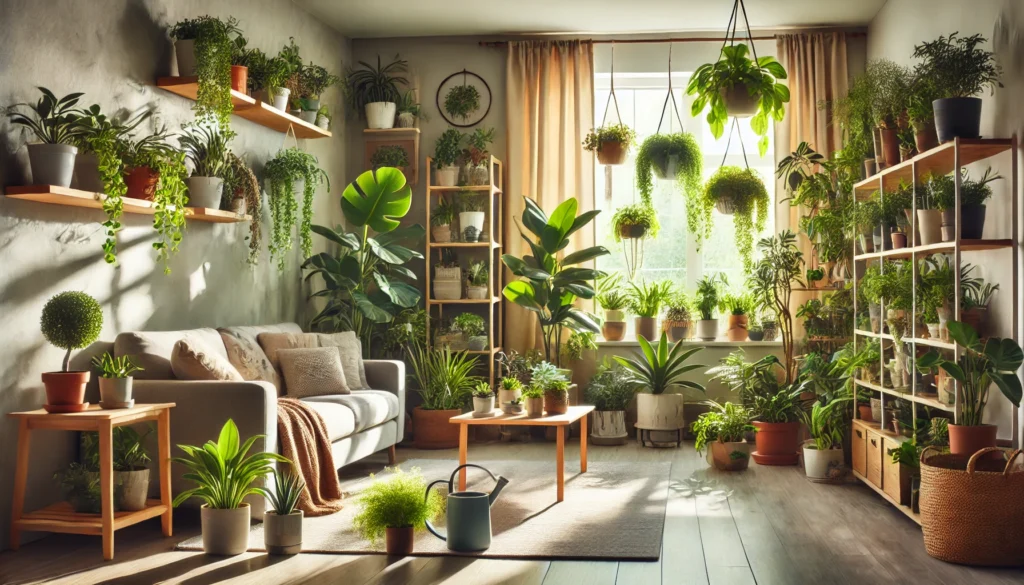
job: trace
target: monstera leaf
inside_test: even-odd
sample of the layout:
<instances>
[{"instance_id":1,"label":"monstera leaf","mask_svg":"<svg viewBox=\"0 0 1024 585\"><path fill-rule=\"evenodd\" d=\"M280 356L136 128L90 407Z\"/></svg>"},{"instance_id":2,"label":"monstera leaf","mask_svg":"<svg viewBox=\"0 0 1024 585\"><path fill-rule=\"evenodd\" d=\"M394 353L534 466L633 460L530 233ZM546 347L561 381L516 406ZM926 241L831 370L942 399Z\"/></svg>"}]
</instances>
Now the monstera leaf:
<instances>
[{"instance_id":1,"label":"monstera leaf","mask_svg":"<svg viewBox=\"0 0 1024 585\"><path fill-rule=\"evenodd\" d=\"M351 225L361 227L367 226L379 233L391 232L400 226L399 219L407 214L411 206L411 191L402 172L395 168L383 167L373 171L366 171L346 187L342 195L341 204L344 215Z\"/></svg>"}]
</instances>

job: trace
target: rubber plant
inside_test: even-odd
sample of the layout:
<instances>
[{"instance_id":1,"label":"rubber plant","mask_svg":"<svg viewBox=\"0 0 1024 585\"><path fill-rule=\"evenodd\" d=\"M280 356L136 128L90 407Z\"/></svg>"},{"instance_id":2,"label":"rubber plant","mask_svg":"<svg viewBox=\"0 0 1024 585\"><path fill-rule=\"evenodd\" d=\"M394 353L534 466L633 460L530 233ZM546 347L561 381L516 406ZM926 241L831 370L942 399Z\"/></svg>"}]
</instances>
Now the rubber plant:
<instances>
[{"instance_id":1,"label":"rubber plant","mask_svg":"<svg viewBox=\"0 0 1024 585\"><path fill-rule=\"evenodd\" d=\"M246 206L246 212L251 216L249 234L247 238L249 242L249 251L248 262L252 265L258 264L262 245L262 196L258 179L252 169L247 165L243 159L230 151L227 156L227 168L225 174L224 194L226 198L238 198L239 194L244 198Z\"/></svg>"},{"instance_id":2,"label":"rubber plant","mask_svg":"<svg viewBox=\"0 0 1024 585\"><path fill-rule=\"evenodd\" d=\"M405 264L414 259L423 259L423 254L401 244L407 240L419 244L425 233L424 228L418 224L400 228L400 221L410 211L412 192L400 170L388 166L374 171L365 171L343 191L341 205L347 225L357 231L350 232L318 225L311 226L315 233L340 246L338 254L323 252L310 257L303 263L307 280L318 274L324 279L325 288L312 294L327 299L324 308L311 320L310 327L314 330L355 331L364 345L364 355L370 355L373 341L378 334L377 326L391 323L402 310L416 307L422 297L420 290L408 282L418 279Z\"/></svg>"},{"instance_id":3,"label":"rubber plant","mask_svg":"<svg viewBox=\"0 0 1024 585\"><path fill-rule=\"evenodd\" d=\"M700 192L702 188L703 159L700 146L692 134L685 132L670 134L656 134L647 138L640 147L635 161L636 173L636 183L641 195L642 201L650 203L653 190L653 179L655 172L662 178L676 179L679 190L686 196L691 196ZM673 168L674 164L674 175L666 176Z\"/></svg>"},{"instance_id":4,"label":"rubber plant","mask_svg":"<svg viewBox=\"0 0 1024 585\"><path fill-rule=\"evenodd\" d=\"M753 265L752 257L755 235L761 233L765 228L771 201L762 179L755 171L734 166L723 166L709 179L701 193L687 198L687 222L689 230L695 237L699 248L704 240L710 238L713 226L712 211L719 203L732 207L735 232L735 241L746 272L750 271Z\"/></svg>"},{"instance_id":5,"label":"rubber plant","mask_svg":"<svg viewBox=\"0 0 1024 585\"><path fill-rule=\"evenodd\" d=\"M453 85L448 91L445 97L444 104L444 109L450 116L466 121L472 113L480 108L480 100L481 96L478 89L473 85L466 84L462 85Z\"/></svg>"},{"instance_id":6,"label":"rubber plant","mask_svg":"<svg viewBox=\"0 0 1024 585\"><path fill-rule=\"evenodd\" d=\"M324 183L330 192L329 176L320 168L316 157L297 148L293 147L281 151L276 157L267 162L264 171L266 177L270 184L269 198L273 225L269 247L271 258L277 256L279 270L284 270L285 262L285 253L292 249L291 229L296 225L298 206L293 189L294 182L303 180L303 201L302 218L299 224L299 232L301 247L304 257L312 255L312 242L311 233L313 199L318 185Z\"/></svg>"},{"instance_id":7,"label":"rubber plant","mask_svg":"<svg viewBox=\"0 0 1024 585\"><path fill-rule=\"evenodd\" d=\"M656 213L652 206L646 203L634 203L618 209L613 216L612 223L614 237L616 242L620 242L624 238L654 238L658 235L660 228Z\"/></svg>"},{"instance_id":8,"label":"rubber plant","mask_svg":"<svg viewBox=\"0 0 1024 585\"><path fill-rule=\"evenodd\" d=\"M196 99L193 109L198 119L216 121L224 132L228 132L230 128L230 119L233 109L231 93L231 72L232 58L235 51L235 39L239 34L238 21L232 16L224 20L205 15L192 19L185 19L175 24L171 29L170 34L176 40L195 40L195 50L197 85Z\"/></svg>"},{"instance_id":9,"label":"rubber plant","mask_svg":"<svg viewBox=\"0 0 1024 585\"><path fill-rule=\"evenodd\" d=\"M375 169L386 167L404 168L410 164L409 160L409 156L405 148L397 145L382 145L375 150L370 159L371 166Z\"/></svg>"},{"instance_id":10,"label":"rubber plant","mask_svg":"<svg viewBox=\"0 0 1024 585\"><path fill-rule=\"evenodd\" d=\"M686 89L688 95L696 96L691 107L691 114L696 117L708 109L706 119L715 139L722 137L729 115L723 93L736 88L745 89L750 97L758 99L757 111L751 118L750 127L761 138L758 143L759 151L762 157L766 154L768 145L767 131L770 117L776 121L783 121L785 104L791 99L788 87L777 80L788 78L784 68L773 56L762 56L757 58L756 62L747 57L749 50L746 44L740 43L723 47L718 62L703 64L696 69Z\"/></svg>"}]
</instances>

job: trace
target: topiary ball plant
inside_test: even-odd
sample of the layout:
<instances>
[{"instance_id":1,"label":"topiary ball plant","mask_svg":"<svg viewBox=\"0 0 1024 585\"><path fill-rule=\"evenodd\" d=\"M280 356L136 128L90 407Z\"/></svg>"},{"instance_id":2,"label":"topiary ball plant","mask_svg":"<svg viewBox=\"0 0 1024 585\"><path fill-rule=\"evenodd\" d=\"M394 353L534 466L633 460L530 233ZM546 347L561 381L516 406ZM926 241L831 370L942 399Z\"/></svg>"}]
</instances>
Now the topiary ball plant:
<instances>
[{"instance_id":1,"label":"topiary ball plant","mask_svg":"<svg viewBox=\"0 0 1024 585\"><path fill-rule=\"evenodd\" d=\"M640 147L635 161L636 171L636 182L643 202L650 204L653 187L653 176L669 179L676 179L678 187L687 198L700 192L703 160L700 146L692 134L685 132L670 134L656 134L647 138Z\"/></svg>"},{"instance_id":2,"label":"topiary ball plant","mask_svg":"<svg viewBox=\"0 0 1024 585\"><path fill-rule=\"evenodd\" d=\"M102 308L94 298L84 292L76 291L67 291L52 297L43 308L40 327L43 335L52 345L67 351L62 364L62 371L68 372L71 350L85 348L95 341L100 334L103 322Z\"/></svg>"},{"instance_id":3,"label":"topiary ball plant","mask_svg":"<svg viewBox=\"0 0 1024 585\"><path fill-rule=\"evenodd\" d=\"M734 214L735 240L743 262L745 271L749 272L752 266L752 254L755 234L764 231L771 202L763 181L757 173L751 170L733 166L723 166L709 179L702 192L695 196L687 199L687 221L689 230L696 236L698 248L704 240L710 238L712 227L712 209L717 207L721 212Z\"/></svg>"}]
</instances>

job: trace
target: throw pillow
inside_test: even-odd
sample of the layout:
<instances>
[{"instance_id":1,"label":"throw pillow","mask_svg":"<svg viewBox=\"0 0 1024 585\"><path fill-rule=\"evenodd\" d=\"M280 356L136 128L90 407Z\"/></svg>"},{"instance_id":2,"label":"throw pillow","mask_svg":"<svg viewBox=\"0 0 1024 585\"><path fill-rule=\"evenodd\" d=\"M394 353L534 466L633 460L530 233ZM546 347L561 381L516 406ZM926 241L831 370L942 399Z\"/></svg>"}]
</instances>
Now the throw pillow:
<instances>
[{"instance_id":1,"label":"throw pillow","mask_svg":"<svg viewBox=\"0 0 1024 585\"><path fill-rule=\"evenodd\" d=\"M362 357L362 347L360 341L353 331L330 334L319 334L319 347L336 347L339 351L349 388L353 390L363 390L370 389L366 379L365 370Z\"/></svg>"},{"instance_id":2,"label":"throw pillow","mask_svg":"<svg viewBox=\"0 0 1024 585\"><path fill-rule=\"evenodd\" d=\"M319 346L317 334L295 333L260 333L257 337L257 341L265 353L273 369L280 375L281 371L278 355L278 351L282 349L307 348L315 348ZM287 381L282 378L278 387L282 394L286 392Z\"/></svg>"},{"instance_id":3,"label":"throw pillow","mask_svg":"<svg viewBox=\"0 0 1024 585\"><path fill-rule=\"evenodd\" d=\"M246 381L266 381L271 383L280 390L281 386L280 377L266 354L253 337L248 337L223 329L218 329L226 349L228 359Z\"/></svg>"},{"instance_id":4,"label":"throw pillow","mask_svg":"<svg viewBox=\"0 0 1024 585\"><path fill-rule=\"evenodd\" d=\"M335 348L328 347L324 348L311 348L279 349L278 354L282 371L287 387L287 397L302 398L325 395L350 394L344 373L340 354Z\"/></svg>"},{"instance_id":5,"label":"throw pillow","mask_svg":"<svg viewBox=\"0 0 1024 585\"><path fill-rule=\"evenodd\" d=\"M221 380L230 381L244 381L243 377L225 357L207 348L202 344L193 339L184 338L176 342L172 350L170 362L172 372L177 379L211 381Z\"/></svg>"}]
</instances>

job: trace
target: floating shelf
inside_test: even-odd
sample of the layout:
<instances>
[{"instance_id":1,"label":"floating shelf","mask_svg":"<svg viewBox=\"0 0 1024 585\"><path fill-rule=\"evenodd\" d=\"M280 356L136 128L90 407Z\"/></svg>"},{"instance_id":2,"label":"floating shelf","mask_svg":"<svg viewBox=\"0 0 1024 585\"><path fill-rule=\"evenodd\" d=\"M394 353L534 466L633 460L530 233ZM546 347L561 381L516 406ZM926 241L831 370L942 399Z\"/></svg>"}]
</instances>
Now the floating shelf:
<instances>
[{"instance_id":1,"label":"floating shelf","mask_svg":"<svg viewBox=\"0 0 1024 585\"><path fill-rule=\"evenodd\" d=\"M918 255L951 252L955 250L955 242L950 241L931 244L855 255L855 261L885 258L885 259L894 258L902 259L909 258L914 254ZM961 239L960 244L961 251L982 251L1011 248L1013 244L1013 239L981 239L975 240Z\"/></svg>"},{"instance_id":2,"label":"floating shelf","mask_svg":"<svg viewBox=\"0 0 1024 585\"><path fill-rule=\"evenodd\" d=\"M5 189L6 198L24 200L51 204L94 209L101 209L106 195L97 193L51 185L32 185L28 186L12 186ZM187 207L185 211L186 219L215 223L237 223L251 220L251 216L217 209ZM153 215L156 210L153 201L123 197L123 213Z\"/></svg>"},{"instance_id":3,"label":"floating shelf","mask_svg":"<svg viewBox=\"0 0 1024 585\"><path fill-rule=\"evenodd\" d=\"M931 173L944 175L953 171L957 143L959 143L959 165L964 166L1013 149L1013 139L956 139L917 155L912 158L890 167L854 185L855 192L861 200L881 187L887 191L895 189L901 181L912 182L915 165L919 176Z\"/></svg>"},{"instance_id":4,"label":"floating shelf","mask_svg":"<svg viewBox=\"0 0 1024 585\"><path fill-rule=\"evenodd\" d=\"M500 302L501 298L496 296L489 299L469 299L445 300L428 299L428 304L438 305L457 304L494 304Z\"/></svg>"},{"instance_id":5,"label":"floating shelf","mask_svg":"<svg viewBox=\"0 0 1024 585\"><path fill-rule=\"evenodd\" d=\"M364 135L386 136L391 137L405 135L418 135L422 132L419 128L404 128L394 127L396 128L382 129L370 129L368 128L363 130Z\"/></svg>"},{"instance_id":6,"label":"floating shelf","mask_svg":"<svg viewBox=\"0 0 1024 585\"><path fill-rule=\"evenodd\" d=\"M315 125L298 118L243 93L232 89L231 94L234 114L238 116L268 128L285 133L291 125L297 138L318 138L331 137L332 133ZM157 87L194 101L197 94L198 86L196 77L161 77L157 79Z\"/></svg>"},{"instance_id":7,"label":"floating shelf","mask_svg":"<svg viewBox=\"0 0 1024 585\"><path fill-rule=\"evenodd\" d=\"M490 349L480 350L466 350L465 354L466 353L472 355L494 355L502 351L502 347L495 347Z\"/></svg>"},{"instance_id":8,"label":"floating shelf","mask_svg":"<svg viewBox=\"0 0 1024 585\"><path fill-rule=\"evenodd\" d=\"M908 392L904 393L876 384L869 383L855 378L855 383L861 387L913 402L947 412L955 412L955 406L943 403L936 399L912 394Z\"/></svg>"}]
</instances>

